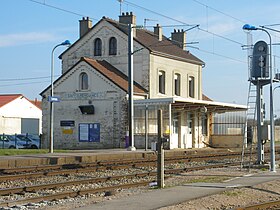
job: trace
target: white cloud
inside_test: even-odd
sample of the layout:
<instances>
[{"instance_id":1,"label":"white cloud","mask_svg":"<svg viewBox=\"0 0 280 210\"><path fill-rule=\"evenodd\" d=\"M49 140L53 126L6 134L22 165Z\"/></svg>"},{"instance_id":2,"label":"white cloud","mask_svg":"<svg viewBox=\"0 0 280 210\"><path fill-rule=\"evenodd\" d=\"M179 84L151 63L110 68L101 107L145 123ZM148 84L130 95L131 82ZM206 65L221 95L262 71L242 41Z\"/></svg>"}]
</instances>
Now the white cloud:
<instances>
[{"instance_id":1,"label":"white cloud","mask_svg":"<svg viewBox=\"0 0 280 210\"><path fill-rule=\"evenodd\" d=\"M12 34L0 35L0 47L5 47L14 46L31 44L47 42L55 40L57 38L53 35L55 34L36 32L30 32L26 33L22 33Z\"/></svg>"}]
</instances>

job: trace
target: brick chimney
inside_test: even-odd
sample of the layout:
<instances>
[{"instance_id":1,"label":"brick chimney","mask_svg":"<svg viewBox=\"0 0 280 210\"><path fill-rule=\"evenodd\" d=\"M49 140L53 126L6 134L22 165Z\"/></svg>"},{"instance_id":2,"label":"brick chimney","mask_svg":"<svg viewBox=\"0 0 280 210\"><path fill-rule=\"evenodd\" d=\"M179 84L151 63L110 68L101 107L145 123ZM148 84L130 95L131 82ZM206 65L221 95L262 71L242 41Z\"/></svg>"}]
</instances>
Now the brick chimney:
<instances>
[{"instance_id":1,"label":"brick chimney","mask_svg":"<svg viewBox=\"0 0 280 210\"><path fill-rule=\"evenodd\" d=\"M82 20L79 20L80 28L80 38L86 34L92 27L92 21L88 18L90 17L83 17Z\"/></svg>"},{"instance_id":2,"label":"brick chimney","mask_svg":"<svg viewBox=\"0 0 280 210\"><path fill-rule=\"evenodd\" d=\"M174 40L174 44L178 45L178 46L184 50L186 50L186 44L185 46L186 40L186 33L182 28L181 32L180 30L176 31L176 29L173 30L175 31L171 33L171 38L173 42Z\"/></svg>"},{"instance_id":3,"label":"brick chimney","mask_svg":"<svg viewBox=\"0 0 280 210\"><path fill-rule=\"evenodd\" d=\"M123 14L119 16L119 23L121 23L120 26L123 30L128 31L128 24L133 24L131 25L136 26L136 17L131 11L130 13L126 12L127 13L121 13ZM132 28L134 37L136 36L136 28Z\"/></svg>"},{"instance_id":4,"label":"brick chimney","mask_svg":"<svg viewBox=\"0 0 280 210\"><path fill-rule=\"evenodd\" d=\"M162 28L158 23L154 28L154 33L158 38L159 41L162 41Z\"/></svg>"}]
</instances>

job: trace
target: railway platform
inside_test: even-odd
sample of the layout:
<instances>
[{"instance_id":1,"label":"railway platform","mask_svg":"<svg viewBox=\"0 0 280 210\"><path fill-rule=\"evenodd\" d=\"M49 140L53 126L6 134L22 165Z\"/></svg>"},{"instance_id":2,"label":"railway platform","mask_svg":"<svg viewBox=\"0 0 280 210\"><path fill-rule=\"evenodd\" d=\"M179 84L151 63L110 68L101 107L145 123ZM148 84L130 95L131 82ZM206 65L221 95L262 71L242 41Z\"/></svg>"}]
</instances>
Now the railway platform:
<instances>
[{"instance_id":1,"label":"railway platform","mask_svg":"<svg viewBox=\"0 0 280 210\"><path fill-rule=\"evenodd\" d=\"M180 186L162 189L152 190L146 193L135 195L130 196L115 200L108 200L104 202L94 204L86 207L77 208L74 210L105 210L121 210L125 209L136 210L147 210L158 209L163 207L175 205L181 203L198 198L223 192L224 191L236 188L245 187L251 187L258 184L280 179L280 172L268 172L268 171L253 175L245 176L232 179L227 182L221 183L199 183L187 184Z\"/></svg>"},{"instance_id":2,"label":"railway platform","mask_svg":"<svg viewBox=\"0 0 280 210\"><path fill-rule=\"evenodd\" d=\"M157 155L155 151L149 150L145 151L140 149L135 151L128 151L125 149L108 149L104 150L76 150L70 151L66 153L57 153L37 154L6 156L0 156L0 169L13 168L34 166L51 165L65 165L70 164L93 163L103 161L123 160L125 159L129 160L142 159L149 159L156 158ZM205 148L201 149L183 149L165 150L165 157L183 156L185 155L202 154L204 155L209 154L214 154L218 152L228 152L228 149L220 149ZM241 150L235 149L234 151L239 151Z\"/></svg>"}]
</instances>

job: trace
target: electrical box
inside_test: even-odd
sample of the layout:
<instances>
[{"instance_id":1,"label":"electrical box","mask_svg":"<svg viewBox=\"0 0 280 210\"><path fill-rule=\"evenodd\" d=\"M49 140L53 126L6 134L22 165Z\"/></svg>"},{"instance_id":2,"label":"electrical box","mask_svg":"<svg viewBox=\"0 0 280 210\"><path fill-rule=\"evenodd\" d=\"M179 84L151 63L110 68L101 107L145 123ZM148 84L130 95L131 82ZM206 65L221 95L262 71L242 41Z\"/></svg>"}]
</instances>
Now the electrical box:
<instances>
[{"instance_id":1,"label":"electrical box","mask_svg":"<svg viewBox=\"0 0 280 210\"><path fill-rule=\"evenodd\" d=\"M270 125L264 125L261 127L262 131L262 138L260 139L265 140L270 140L271 139L270 132Z\"/></svg>"}]
</instances>

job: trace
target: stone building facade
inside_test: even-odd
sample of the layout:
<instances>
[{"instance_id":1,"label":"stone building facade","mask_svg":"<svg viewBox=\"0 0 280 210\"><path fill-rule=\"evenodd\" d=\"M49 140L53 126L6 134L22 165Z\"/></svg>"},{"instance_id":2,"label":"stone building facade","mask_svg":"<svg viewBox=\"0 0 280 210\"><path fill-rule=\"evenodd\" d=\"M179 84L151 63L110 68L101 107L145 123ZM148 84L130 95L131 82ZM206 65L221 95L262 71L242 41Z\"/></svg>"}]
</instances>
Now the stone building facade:
<instances>
[{"instance_id":1,"label":"stone building facade","mask_svg":"<svg viewBox=\"0 0 280 210\"><path fill-rule=\"evenodd\" d=\"M171 39L166 38L162 33L162 29L159 24L154 27L154 32L143 29L136 29L136 16L131 13L123 13L117 21L104 17L93 26L89 18L83 18L80 22L80 38L70 47L59 56L62 61L62 75L54 82L54 95L60 97L61 101L54 106L54 147L71 149L112 148L117 148L125 146L125 135L127 130L128 56L128 24L131 24L133 32L133 51L135 120L136 147L143 147L148 135L148 146L155 137L157 126L155 122L155 112L159 107L165 110L164 128L170 139L169 148L181 148L204 147L209 142L211 117L214 112L241 109L245 108L241 106L214 102L202 95L202 69L205 63L185 49L186 35L183 30L175 30L171 35ZM41 93L43 106L43 139L46 148L48 144L49 134L49 103L47 99L50 94L50 86ZM148 109L148 125L144 128L144 109Z\"/></svg>"}]
</instances>

